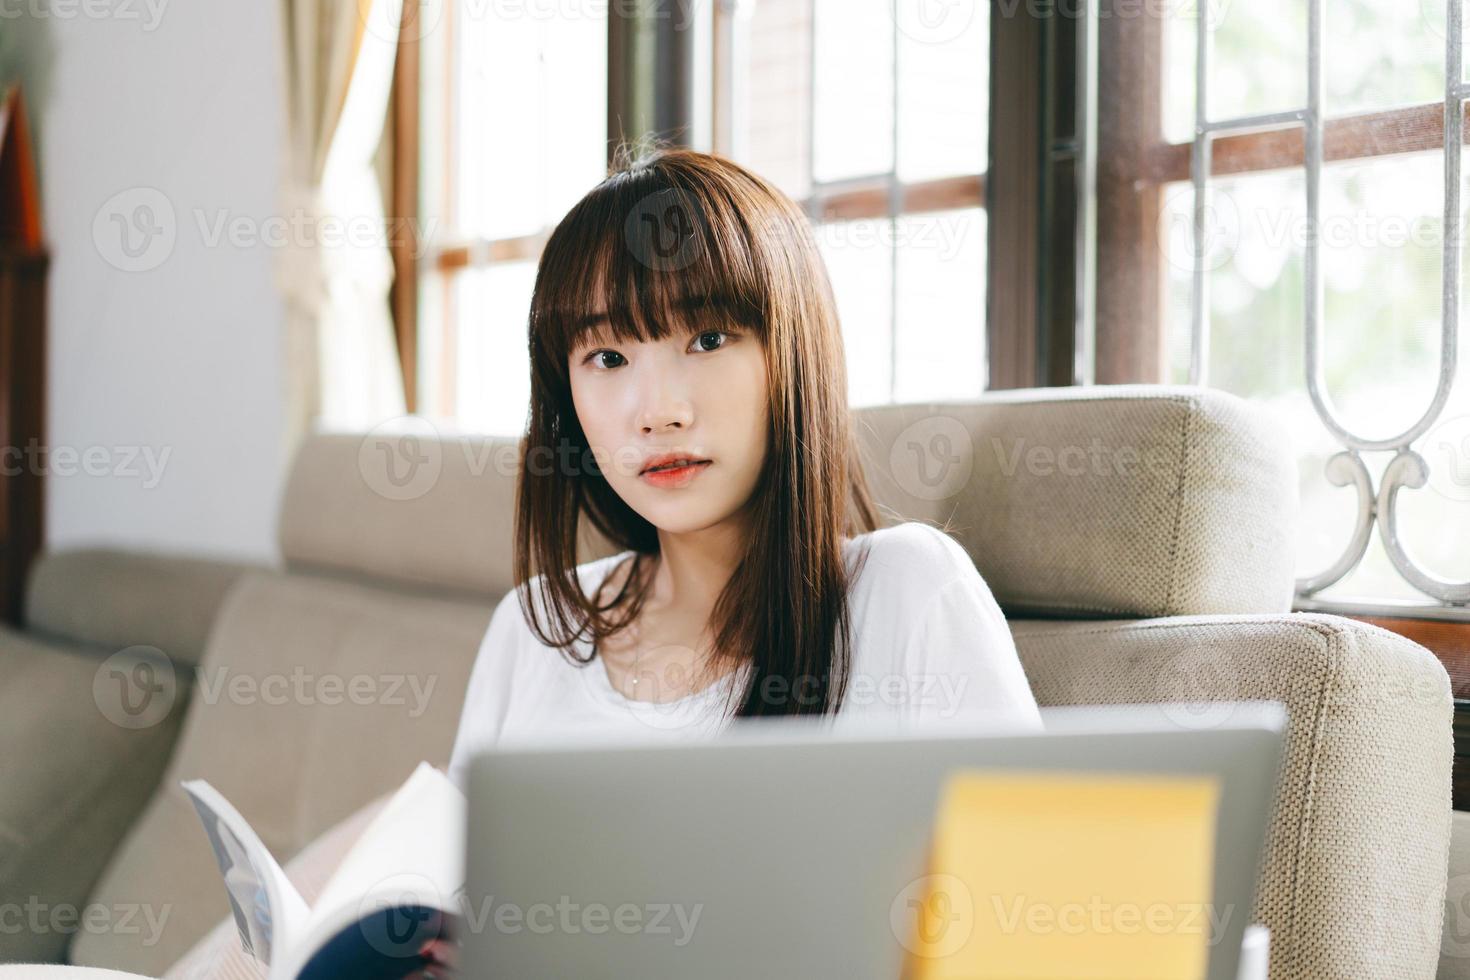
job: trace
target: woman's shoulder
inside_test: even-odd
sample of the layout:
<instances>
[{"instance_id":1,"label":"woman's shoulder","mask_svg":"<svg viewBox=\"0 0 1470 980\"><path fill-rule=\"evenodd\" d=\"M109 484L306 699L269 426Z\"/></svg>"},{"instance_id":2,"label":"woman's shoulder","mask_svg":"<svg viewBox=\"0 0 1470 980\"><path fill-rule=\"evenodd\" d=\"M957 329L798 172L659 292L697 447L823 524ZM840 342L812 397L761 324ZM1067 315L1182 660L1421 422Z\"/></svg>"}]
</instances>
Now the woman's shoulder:
<instances>
[{"instance_id":1,"label":"woman's shoulder","mask_svg":"<svg viewBox=\"0 0 1470 980\"><path fill-rule=\"evenodd\" d=\"M917 521L907 521L860 535L847 542L850 561L856 561L862 552L866 551L860 576L869 578L869 568L879 578L914 582L925 588L943 584L964 576L979 575L972 560L961 544L947 532L930 524Z\"/></svg>"}]
</instances>

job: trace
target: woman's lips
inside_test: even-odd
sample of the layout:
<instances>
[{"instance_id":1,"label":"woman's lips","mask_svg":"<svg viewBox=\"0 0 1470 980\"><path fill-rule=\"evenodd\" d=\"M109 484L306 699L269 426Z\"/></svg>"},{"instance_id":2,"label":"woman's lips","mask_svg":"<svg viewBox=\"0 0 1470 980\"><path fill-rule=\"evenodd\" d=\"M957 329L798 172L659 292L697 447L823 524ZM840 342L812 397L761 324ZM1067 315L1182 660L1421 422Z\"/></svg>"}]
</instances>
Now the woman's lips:
<instances>
[{"instance_id":1,"label":"woman's lips","mask_svg":"<svg viewBox=\"0 0 1470 980\"><path fill-rule=\"evenodd\" d=\"M693 480L711 464L710 460L667 469L647 471L641 475L641 479L656 487L663 488L675 488L685 486Z\"/></svg>"}]
</instances>

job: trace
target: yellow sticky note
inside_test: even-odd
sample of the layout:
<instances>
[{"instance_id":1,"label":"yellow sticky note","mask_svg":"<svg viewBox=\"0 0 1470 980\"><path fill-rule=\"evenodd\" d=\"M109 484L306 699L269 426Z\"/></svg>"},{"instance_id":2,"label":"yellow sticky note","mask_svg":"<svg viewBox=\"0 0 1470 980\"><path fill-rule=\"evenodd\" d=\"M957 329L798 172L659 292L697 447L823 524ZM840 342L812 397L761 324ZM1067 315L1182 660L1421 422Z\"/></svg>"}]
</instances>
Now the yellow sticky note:
<instances>
[{"instance_id":1,"label":"yellow sticky note","mask_svg":"<svg viewBox=\"0 0 1470 980\"><path fill-rule=\"evenodd\" d=\"M941 792L927 875L913 888L904 977L916 980L1203 980L1213 922L1210 907L1219 785L1216 778L965 770L954 773Z\"/></svg>"}]
</instances>

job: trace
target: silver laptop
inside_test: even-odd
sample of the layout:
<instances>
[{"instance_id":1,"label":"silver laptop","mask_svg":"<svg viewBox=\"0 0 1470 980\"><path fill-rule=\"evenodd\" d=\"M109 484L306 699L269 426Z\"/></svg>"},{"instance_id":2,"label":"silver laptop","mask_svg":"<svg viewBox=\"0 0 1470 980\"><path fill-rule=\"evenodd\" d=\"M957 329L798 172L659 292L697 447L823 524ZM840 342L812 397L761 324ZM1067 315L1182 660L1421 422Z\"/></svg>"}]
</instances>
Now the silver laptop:
<instances>
[{"instance_id":1,"label":"silver laptop","mask_svg":"<svg viewBox=\"0 0 1470 980\"><path fill-rule=\"evenodd\" d=\"M814 718L738 721L722 736L677 744L651 740L593 748L549 745L487 751L473 760L470 771L463 974L474 977L747 980L752 977L897 980L903 959L905 892L923 873L938 792L948 773L963 767L1214 775L1221 783L1209 932L1208 980L1236 980L1244 929L1249 923L1285 731L1286 709L1278 701L1205 704L1044 708L1045 732L1022 734L993 730L898 731L878 724L839 731Z\"/></svg>"}]
</instances>

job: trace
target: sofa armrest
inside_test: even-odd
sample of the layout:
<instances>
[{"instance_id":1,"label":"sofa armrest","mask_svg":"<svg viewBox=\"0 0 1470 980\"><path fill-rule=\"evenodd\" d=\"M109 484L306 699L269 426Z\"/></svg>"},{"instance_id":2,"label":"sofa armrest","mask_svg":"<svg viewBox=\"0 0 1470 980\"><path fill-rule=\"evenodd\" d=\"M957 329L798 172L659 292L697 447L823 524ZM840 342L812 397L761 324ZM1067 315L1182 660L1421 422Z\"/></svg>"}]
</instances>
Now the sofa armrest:
<instances>
[{"instance_id":1,"label":"sofa armrest","mask_svg":"<svg viewBox=\"0 0 1470 980\"><path fill-rule=\"evenodd\" d=\"M110 657L111 651L51 644L0 626L0 782L0 909L9 910L0 932L0 962L60 962L72 935L80 928L147 928L148 896L136 896L137 908L92 910L93 920L85 919L87 897L108 860L160 781L185 711L190 681L189 671L174 672L168 663Z\"/></svg>"},{"instance_id":2,"label":"sofa armrest","mask_svg":"<svg viewBox=\"0 0 1470 980\"><path fill-rule=\"evenodd\" d=\"M1271 977L1358 980L1365 977L1433 978L1439 953L1451 822L1452 701L1447 673L1431 652L1401 636L1358 621L1318 613L1196 616L1092 623L1016 621L1011 626L1037 700L1043 705L1274 700L1286 703L1290 717L1277 792L1252 919L1271 929ZM1180 725L1208 724L1217 714L1204 709Z\"/></svg>"},{"instance_id":3,"label":"sofa armrest","mask_svg":"<svg viewBox=\"0 0 1470 980\"><path fill-rule=\"evenodd\" d=\"M178 664L196 665L200 661L214 617L230 587L249 564L135 551L91 548L47 553L39 558L29 574L26 601L26 628L52 638L117 650L136 645L153 646L163 651Z\"/></svg>"}]
</instances>

